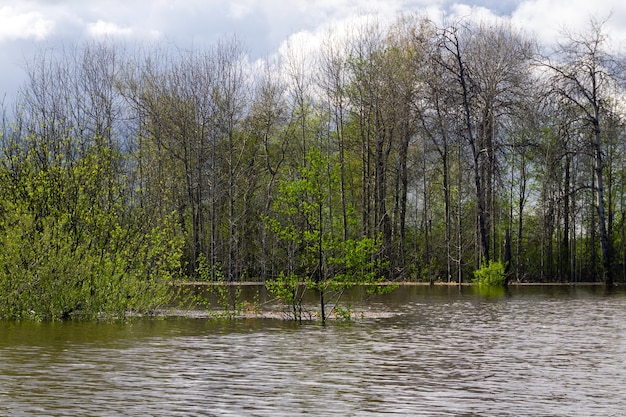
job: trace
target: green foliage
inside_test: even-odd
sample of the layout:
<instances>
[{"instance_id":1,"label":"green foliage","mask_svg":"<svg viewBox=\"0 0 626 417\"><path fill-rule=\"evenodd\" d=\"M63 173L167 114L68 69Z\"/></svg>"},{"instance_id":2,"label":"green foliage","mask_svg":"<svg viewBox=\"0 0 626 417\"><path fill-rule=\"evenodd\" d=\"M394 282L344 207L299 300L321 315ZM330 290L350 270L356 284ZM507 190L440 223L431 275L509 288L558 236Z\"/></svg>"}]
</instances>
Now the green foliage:
<instances>
[{"instance_id":1,"label":"green foliage","mask_svg":"<svg viewBox=\"0 0 626 417\"><path fill-rule=\"evenodd\" d=\"M234 318L239 316L244 308L247 304L242 297L242 286L238 284L231 285L225 276L219 264L211 266L205 256L201 255L198 259L197 275L201 281L212 283L208 287L210 294L215 295L216 306L212 305L210 300L207 299L205 295L201 294L196 297L196 301L201 304L204 304L208 311L216 318Z\"/></svg>"},{"instance_id":2,"label":"green foliage","mask_svg":"<svg viewBox=\"0 0 626 417\"><path fill-rule=\"evenodd\" d=\"M348 307L345 307L337 305L334 309L333 312L336 317L341 319L345 321L350 321L352 318L354 313L353 310Z\"/></svg>"},{"instance_id":3,"label":"green foliage","mask_svg":"<svg viewBox=\"0 0 626 417\"><path fill-rule=\"evenodd\" d=\"M307 167L302 167L298 178L280 182L279 191L274 207L275 217L264 217L267 227L276 234L277 239L287 245L288 265L293 265L292 270L282 271L276 279L266 281L267 289L284 303L290 306L295 320L302 318L302 298L306 289L315 289L321 293L320 302L324 303L323 294L328 291L341 292L355 285L372 284L382 281L379 272L385 265L378 255L380 251L380 238L342 239L333 233L333 222L330 215L333 196L338 184L337 167L328 156L323 155L318 151L312 149L307 158ZM367 288L373 291L383 288L388 291L393 288L372 285ZM354 217L354 210L348 212Z\"/></svg>"},{"instance_id":4,"label":"green foliage","mask_svg":"<svg viewBox=\"0 0 626 417\"><path fill-rule=\"evenodd\" d=\"M387 265L377 256L380 246L380 239L364 238L356 240L352 238L342 242L337 242L335 256L329 257L329 263L335 267L340 273L336 273L333 280L346 283L373 284L381 280L377 273L381 269Z\"/></svg>"},{"instance_id":5,"label":"green foliage","mask_svg":"<svg viewBox=\"0 0 626 417\"><path fill-rule=\"evenodd\" d=\"M490 260L487 264L483 264L481 268L475 271L474 272L474 282L475 282L482 286L504 286L506 278L505 266L502 262Z\"/></svg>"},{"instance_id":6,"label":"green foliage","mask_svg":"<svg viewBox=\"0 0 626 417\"><path fill-rule=\"evenodd\" d=\"M302 304L304 294L307 288L295 273L287 275L282 271L276 279L266 281L265 286L267 290L283 303L290 307L290 314L293 320L300 321L303 313Z\"/></svg>"},{"instance_id":7,"label":"green foliage","mask_svg":"<svg viewBox=\"0 0 626 417\"><path fill-rule=\"evenodd\" d=\"M124 318L129 312L148 313L168 302L172 293L170 283L179 274L182 245L173 215L155 221L139 208L130 210L124 208L121 203L123 192L119 176L113 171L120 158L108 149L94 149L83 157L70 163L58 157L49 166L37 167L34 153L23 155L19 169L12 172L1 167L0 229L0 319L17 319L55 320L73 318Z\"/></svg>"}]
</instances>

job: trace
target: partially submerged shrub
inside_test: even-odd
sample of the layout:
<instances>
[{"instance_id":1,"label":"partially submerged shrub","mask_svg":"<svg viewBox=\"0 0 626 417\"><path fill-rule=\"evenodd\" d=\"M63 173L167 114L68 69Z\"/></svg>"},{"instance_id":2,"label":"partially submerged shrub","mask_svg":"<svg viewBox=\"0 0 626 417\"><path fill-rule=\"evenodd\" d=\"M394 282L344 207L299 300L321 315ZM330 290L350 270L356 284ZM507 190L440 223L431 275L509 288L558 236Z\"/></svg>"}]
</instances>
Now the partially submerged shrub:
<instances>
[{"instance_id":1,"label":"partially submerged shrub","mask_svg":"<svg viewBox=\"0 0 626 417\"><path fill-rule=\"evenodd\" d=\"M474 272L474 282L484 286L502 286L506 285L506 271L505 264L501 262L497 261L491 261L491 260L487 263L483 264L481 268L475 271Z\"/></svg>"}]
</instances>

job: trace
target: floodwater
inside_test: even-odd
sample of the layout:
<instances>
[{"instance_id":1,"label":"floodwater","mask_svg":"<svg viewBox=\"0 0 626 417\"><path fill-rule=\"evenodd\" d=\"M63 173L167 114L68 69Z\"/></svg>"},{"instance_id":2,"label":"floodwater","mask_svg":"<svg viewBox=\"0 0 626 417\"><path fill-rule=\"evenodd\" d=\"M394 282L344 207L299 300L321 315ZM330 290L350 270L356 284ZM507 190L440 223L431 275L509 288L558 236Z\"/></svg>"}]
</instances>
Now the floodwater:
<instances>
[{"instance_id":1,"label":"floodwater","mask_svg":"<svg viewBox=\"0 0 626 417\"><path fill-rule=\"evenodd\" d=\"M625 416L626 408L626 295L623 290L606 295L602 287L513 287L508 294L477 294L475 289L448 287L405 287L390 295L353 301L353 307L386 314L368 314L352 322L330 321L325 327L316 322L297 323L276 319L217 320L202 318L135 319L124 323L91 322L35 323L0 323L0 416L12 416L408 416Z\"/></svg>"}]
</instances>

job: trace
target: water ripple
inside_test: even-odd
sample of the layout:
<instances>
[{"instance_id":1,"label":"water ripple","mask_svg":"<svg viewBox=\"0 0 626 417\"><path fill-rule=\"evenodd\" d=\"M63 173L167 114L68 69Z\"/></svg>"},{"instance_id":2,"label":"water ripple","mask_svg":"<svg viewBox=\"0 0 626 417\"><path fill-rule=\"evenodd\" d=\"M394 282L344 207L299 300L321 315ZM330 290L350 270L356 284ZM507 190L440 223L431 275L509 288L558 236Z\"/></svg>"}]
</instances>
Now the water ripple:
<instances>
[{"instance_id":1,"label":"water ripple","mask_svg":"<svg viewBox=\"0 0 626 417\"><path fill-rule=\"evenodd\" d=\"M626 397L622 389L626 384L626 324L623 318L626 297L601 297L532 298L520 296L496 301L458 298L432 301L417 299L398 307L403 315L347 324L333 323L325 327L315 324L298 325L276 320L241 321L222 324L207 320L185 319L154 321L141 320L122 325L85 323L0 325L4 339L0 344L0 416L291 416L295 415L342 416L600 416L622 415Z\"/></svg>"}]
</instances>

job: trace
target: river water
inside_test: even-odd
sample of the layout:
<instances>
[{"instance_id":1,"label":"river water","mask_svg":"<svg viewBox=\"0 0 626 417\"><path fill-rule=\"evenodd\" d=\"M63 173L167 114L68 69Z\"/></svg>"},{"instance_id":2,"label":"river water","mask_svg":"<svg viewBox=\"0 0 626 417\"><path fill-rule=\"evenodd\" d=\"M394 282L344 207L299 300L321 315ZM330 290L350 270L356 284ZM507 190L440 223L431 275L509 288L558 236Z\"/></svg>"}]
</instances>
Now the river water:
<instances>
[{"instance_id":1,"label":"river water","mask_svg":"<svg viewBox=\"0 0 626 417\"><path fill-rule=\"evenodd\" d=\"M89 322L39 323L0 323L0 416L13 416L402 416L626 416L626 295L622 290L608 295L599 287L515 287L507 294L478 295L474 289L449 287L407 287L387 296L352 301L354 306L378 313L350 322L331 321L325 327L316 322L295 323L276 319L215 320L203 318L138 319L123 323Z\"/></svg>"}]
</instances>

